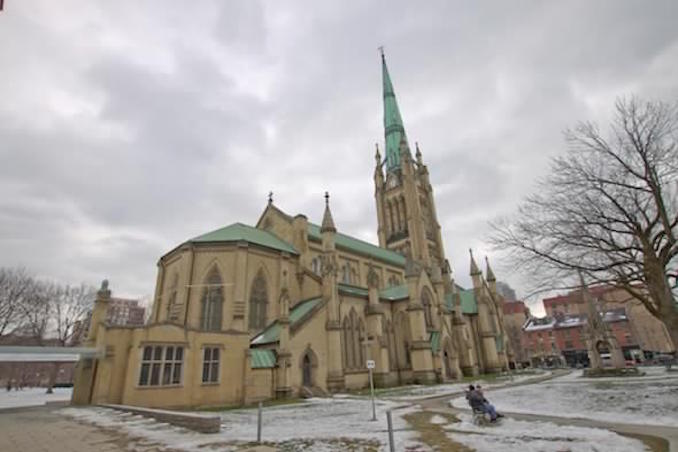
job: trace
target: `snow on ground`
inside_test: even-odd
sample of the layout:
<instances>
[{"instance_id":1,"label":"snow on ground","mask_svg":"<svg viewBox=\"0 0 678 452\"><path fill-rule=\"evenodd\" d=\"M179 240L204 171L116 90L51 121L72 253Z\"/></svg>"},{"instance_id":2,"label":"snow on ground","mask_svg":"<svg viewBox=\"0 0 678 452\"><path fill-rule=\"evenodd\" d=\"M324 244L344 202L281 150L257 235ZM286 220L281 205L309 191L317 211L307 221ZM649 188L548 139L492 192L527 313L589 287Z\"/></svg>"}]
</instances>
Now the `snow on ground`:
<instances>
[{"instance_id":1,"label":"snow on ground","mask_svg":"<svg viewBox=\"0 0 678 452\"><path fill-rule=\"evenodd\" d=\"M381 391L378 397L398 401L412 401L420 398L440 396L448 394L463 392L466 390L469 384L481 384L485 389L501 387L510 384L514 384L545 377L552 373L549 371L544 371L538 370L530 373L501 376L490 382L481 379L476 381L471 381L464 383L457 383L430 385L412 385L394 388L391 390Z\"/></svg>"},{"instance_id":2,"label":"snow on ground","mask_svg":"<svg viewBox=\"0 0 678 452\"><path fill-rule=\"evenodd\" d=\"M312 399L304 403L264 408L262 436L263 441L284 443L286 450L347 450L362 451L378 445L381 450L388 451L388 436L386 426L386 410L396 408L395 402L377 401L377 421L371 422L371 406L368 398ZM204 451L207 446L218 444L224 450L235 450L239 444L256 440L257 426L257 409L240 409L216 413L222 417L222 431L216 434L201 434L138 416L98 407L62 409L63 413L77 420L124 432L132 437L178 449L190 451ZM408 447L421 447L416 441L416 432L411 431L402 416L418 409L413 407L392 411L397 450L404 450Z\"/></svg>"},{"instance_id":3,"label":"snow on ground","mask_svg":"<svg viewBox=\"0 0 678 452\"><path fill-rule=\"evenodd\" d=\"M569 376L531 385L490 391L485 394L499 411L536 414L576 418L584 418L612 422L672 426L678 425L678 376L673 374L662 374L653 372L646 377L626 377L591 379L578 378ZM452 402L453 407L467 408L467 401L461 397Z\"/></svg>"},{"instance_id":4,"label":"snow on ground","mask_svg":"<svg viewBox=\"0 0 678 452\"><path fill-rule=\"evenodd\" d=\"M46 388L25 388L22 390L0 391L0 409L7 408L38 406L43 405L48 402L67 402L71 400L72 388L55 388L52 394L46 394Z\"/></svg>"},{"instance_id":5,"label":"snow on ground","mask_svg":"<svg viewBox=\"0 0 678 452\"><path fill-rule=\"evenodd\" d=\"M594 428L569 426L563 426L548 422L530 421L522 421L506 418L496 425L482 427L474 425L470 414L459 414L460 422L448 424L445 429L452 440L474 449L479 452L513 452L517 450L524 452L556 452L560 451L577 452L593 452L600 451L602 446L606 450L618 452L638 452L648 450L641 441L625 437L607 430Z\"/></svg>"}]
</instances>

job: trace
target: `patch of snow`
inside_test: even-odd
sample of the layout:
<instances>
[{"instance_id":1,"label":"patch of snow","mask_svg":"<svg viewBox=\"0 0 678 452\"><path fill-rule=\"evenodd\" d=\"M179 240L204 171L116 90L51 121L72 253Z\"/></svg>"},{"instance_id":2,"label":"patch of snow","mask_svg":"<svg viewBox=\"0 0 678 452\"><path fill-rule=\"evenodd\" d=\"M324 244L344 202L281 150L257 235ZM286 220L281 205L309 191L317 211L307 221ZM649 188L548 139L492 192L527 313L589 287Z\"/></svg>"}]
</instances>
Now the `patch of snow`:
<instances>
[{"instance_id":1,"label":"patch of snow","mask_svg":"<svg viewBox=\"0 0 678 452\"><path fill-rule=\"evenodd\" d=\"M433 424L445 424L449 423L449 421L441 416L437 415L435 415L430 419L430 423Z\"/></svg>"},{"instance_id":2,"label":"patch of snow","mask_svg":"<svg viewBox=\"0 0 678 452\"><path fill-rule=\"evenodd\" d=\"M480 427L472 423L472 415L466 414L459 415L460 422L449 424L445 429L452 440L474 449L479 452L512 452L518 450L522 452L593 452L600 451L603 444L605 450L612 450L616 452L640 452L648 450L641 441L629 438L604 429L570 426L563 426L548 422L532 421L522 421L506 418L496 425Z\"/></svg>"},{"instance_id":3,"label":"patch of snow","mask_svg":"<svg viewBox=\"0 0 678 452\"><path fill-rule=\"evenodd\" d=\"M369 399L348 397L329 399L310 399L303 403L263 408L262 440L272 442L306 445L311 444L312 450L321 450L336 441L348 438L361 442L370 441L379 445L381 450L388 451L388 435L386 427L386 411L391 410L397 450L421 446L416 440L416 432L411 431L402 416L420 409L416 407L399 408L395 402L377 400L377 421L371 422L371 407ZM112 428L123 432L132 437L178 449L190 451L202 451L217 444L220 450L230 450L240 444L257 440L257 409L241 409L215 413L221 417L222 431L215 434L203 434L172 426L138 416L99 407L62 409L62 413L77 420L106 428Z\"/></svg>"},{"instance_id":4,"label":"patch of snow","mask_svg":"<svg viewBox=\"0 0 678 452\"><path fill-rule=\"evenodd\" d=\"M423 398L440 396L448 394L461 393L467 390L469 384L477 385L480 384L484 389L499 388L511 384L522 383L528 381L545 377L551 375L551 371L537 371L536 373L508 375L503 375L494 380L490 383L481 379L476 381L464 383L454 383L431 385L427 386L419 385L413 385L395 388L390 391L384 391L380 393L379 397L396 401L410 401Z\"/></svg>"},{"instance_id":5,"label":"patch of snow","mask_svg":"<svg viewBox=\"0 0 678 452\"><path fill-rule=\"evenodd\" d=\"M662 376L587 379L565 378L552 380L534 385L501 389L485 394L500 412L508 412L536 414L573 418L580 418L623 423L668 426L678 425L678 378ZM451 402L452 406L459 408L467 408L466 399L459 397Z\"/></svg>"},{"instance_id":6,"label":"patch of snow","mask_svg":"<svg viewBox=\"0 0 678 452\"><path fill-rule=\"evenodd\" d=\"M17 391L13 389L10 391L0 390L0 409L7 408L38 406L44 405L48 402L67 402L71 400L72 388L54 388L52 394L46 394L46 388L26 388Z\"/></svg>"}]
</instances>

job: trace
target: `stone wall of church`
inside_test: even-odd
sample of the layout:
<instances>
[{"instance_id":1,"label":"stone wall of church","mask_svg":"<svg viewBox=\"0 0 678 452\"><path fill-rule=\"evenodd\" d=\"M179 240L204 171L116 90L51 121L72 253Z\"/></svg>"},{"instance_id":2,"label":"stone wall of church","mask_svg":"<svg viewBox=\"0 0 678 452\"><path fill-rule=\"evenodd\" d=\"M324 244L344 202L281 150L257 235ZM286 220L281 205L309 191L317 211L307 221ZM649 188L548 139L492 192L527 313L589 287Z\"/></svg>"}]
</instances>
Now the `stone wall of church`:
<instances>
[{"instance_id":1,"label":"stone wall of church","mask_svg":"<svg viewBox=\"0 0 678 452\"><path fill-rule=\"evenodd\" d=\"M218 405L236 405L243 402L243 382L245 354L249 347L248 334L209 333L184 329L174 325L165 324L138 328L101 327L97 336L97 343L105 352L105 356L97 360L91 404L108 403L161 408ZM211 381L204 382L204 348L219 349L218 368L218 377ZM151 384L151 376L157 363L158 384ZM152 355L157 347L162 352L157 356ZM174 353L179 347L182 351L180 357ZM150 346L151 361L147 350Z\"/></svg>"},{"instance_id":2,"label":"stone wall of church","mask_svg":"<svg viewBox=\"0 0 678 452\"><path fill-rule=\"evenodd\" d=\"M297 257L242 243L204 246L187 246L167 256L165 261L160 262L158 292L155 297L152 323L168 322L187 325L192 328L200 329L202 302L212 272L217 271L221 285L221 294L223 298L221 330L249 330L249 300L252 295L253 283L257 277L263 277L267 296L265 325L279 317L279 297L283 279L287 279L287 289L292 300L298 300L301 294L295 274Z\"/></svg>"}]
</instances>

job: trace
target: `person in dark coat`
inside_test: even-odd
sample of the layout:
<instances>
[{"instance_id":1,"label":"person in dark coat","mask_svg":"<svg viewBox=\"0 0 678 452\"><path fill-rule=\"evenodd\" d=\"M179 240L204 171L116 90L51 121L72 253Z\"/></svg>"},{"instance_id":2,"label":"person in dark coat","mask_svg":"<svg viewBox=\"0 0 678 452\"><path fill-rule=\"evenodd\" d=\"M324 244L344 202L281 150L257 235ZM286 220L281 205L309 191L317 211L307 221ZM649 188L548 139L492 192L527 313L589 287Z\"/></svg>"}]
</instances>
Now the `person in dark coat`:
<instances>
[{"instance_id":1,"label":"person in dark coat","mask_svg":"<svg viewBox=\"0 0 678 452\"><path fill-rule=\"evenodd\" d=\"M498 417L496 411L492 405L488 403L482 394L482 392L479 392L473 385L469 385L469 389L466 394L466 398L469 404L474 412L476 411L489 414L491 422L495 422Z\"/></svg>"}]
</instances>

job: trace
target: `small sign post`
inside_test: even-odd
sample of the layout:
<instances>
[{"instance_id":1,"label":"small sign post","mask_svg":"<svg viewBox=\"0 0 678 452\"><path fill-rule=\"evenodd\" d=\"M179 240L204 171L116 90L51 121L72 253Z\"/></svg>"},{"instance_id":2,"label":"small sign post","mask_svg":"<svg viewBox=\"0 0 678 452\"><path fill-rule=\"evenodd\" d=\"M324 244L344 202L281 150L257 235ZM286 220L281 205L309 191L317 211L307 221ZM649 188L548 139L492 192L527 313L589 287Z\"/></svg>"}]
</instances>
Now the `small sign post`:
<instances>
[{"instance_id":1,"label":"small sign post","mask_svg":"<svg viewBox=\"0 0 678 452\"><path fill-rule=\"evenodd\" d=\"M374 393L373 370L376 365L374 360L368 359L366 363L366 367L368 368L369 376L369 380L371 393L372 411L372 421L376 421L376 410Z\"/></svg>"}]
</instances>

